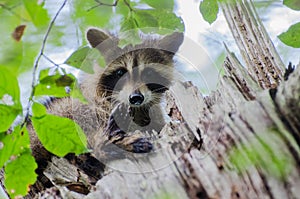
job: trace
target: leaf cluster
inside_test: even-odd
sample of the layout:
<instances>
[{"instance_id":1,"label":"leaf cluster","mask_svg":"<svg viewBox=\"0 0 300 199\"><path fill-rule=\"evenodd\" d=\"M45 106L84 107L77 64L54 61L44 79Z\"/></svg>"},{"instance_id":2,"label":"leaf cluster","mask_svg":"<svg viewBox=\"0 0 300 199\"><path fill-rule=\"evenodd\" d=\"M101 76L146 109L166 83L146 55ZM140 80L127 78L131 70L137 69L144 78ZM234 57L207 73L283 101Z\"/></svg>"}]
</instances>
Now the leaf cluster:
<instances>
[{"instance_id":1,"label":"leaf cluster","mask_svg":"<svg viewBox=\"0 0 300 199\"><path fill-rule=\"evenodd\" d=\"M285 180L289 173L291 172L293 163L291 157L283 151L279 150L277 145L274 143L278 143L278 137L276 137L276 129L270 129L270 131L264 133L260 136L258 136L254 139L251 139L249 143L240 145L231 149L229 159L228 168L231 168L232 165L240 174L244 173L254 167L258 168L267 175L273 176L280 180Z\"/></svg>"}]
</instances>

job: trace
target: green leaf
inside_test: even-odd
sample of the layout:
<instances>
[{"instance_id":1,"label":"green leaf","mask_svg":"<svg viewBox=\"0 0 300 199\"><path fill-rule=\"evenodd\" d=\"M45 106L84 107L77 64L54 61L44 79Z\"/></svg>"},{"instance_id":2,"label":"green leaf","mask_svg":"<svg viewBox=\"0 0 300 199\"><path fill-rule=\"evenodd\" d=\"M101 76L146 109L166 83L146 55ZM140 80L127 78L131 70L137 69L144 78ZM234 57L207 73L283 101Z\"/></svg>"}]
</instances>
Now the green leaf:
<instances>
[{"instance_id":1,"label":"green leaf","mask_svg":"<svg viewBox=\"0 0 300 199\"><path fill-rule=\"evenodd\" d=\"M174 0L162 0L164 1L160 0L144 0L142 1L146 3L150 6L156 9L166 9L168 10L173 11L174 5Z\"/></svg>"},{"instance_id":2,"label":"green leaf","mask_svg":"<svg viewBox=\"0 0 300 199\"><path fill-rule=\"evenodd\" d=\"M5 179L4 183L7 190L11 198L16 198L19 196L23 196L27 194L30 185L34 184L37 178L37 174L35 173L35 169L37 169L37 165L29 150L28 150L24 153L23 153L19 156L13 161L9 162L5 167Z\"/></svg>"},{"instance_id":3,"label":"green leaf","mask_svg":"<svg viewBox=\"0 0 300 199\"><path fill-rule=\"evenodd\" d=\"M146 12L151 15L157 20L158 24L158 26L161 30L166 29L167 29L173 32L175 31L182 32L184 31L184 26L183 22L181 18L176 16L173 12L168 11L164 10L144 10L144 12ZM165 34L164 32L163 34Z\"/></svg>"},{"instance_id":4,"label":"green leaf","mask_svg":"<svg viewBox=\"0 0 300 199\"><path fill-rule=\"evenodd\" d=\"M70 119L53 115L47 114L42 117L38 118L34 117L32 119L33 126L37 134L39 139L47 150L56 155L62 157L69 153L73 153L78 154L82 153L87 152L87 141L85 136L80 126Z\"/></svg>"},{"instance_id":5,"label":"green leaf","mask_svg":"<svg viewBox=\"0 0 300 199\"><path fill-rule=\"evenodd\" d=\"M31 19L35 26L39 27L41 26L48 25L49 21L49 17L46 9L43 8L44 4L44 2L43 2L39 4L38 5L38 1L28 0L23 0L24 5L27 11L31 18Z\"/></svg>"},{"instance_id":6,"label":"green leaf","mask_svg":"<svg viewBox=\"0 0 300 199\"><path fill-rule=\"evenodd\" d=\"M21 113L21 110L23 109L17 109L11 106L4 105L0 104L0 133L7 131L16 118L19 113Z\"/></svg>"},{"instance_id":7,"label":"green leaf","mask_svg":"<svg viewBox=\"0 0 300 199\"><path fill-rule=\"evenodd\" d=\"M118 45L122 48L127 45L130 44L134 45L137 44L141 43L141 39L138 33L138 28L136 20L134 17L134 15L130 14L126 20L121 24L121 33L119 34L119 38L120 40Z\"/></svg>"},{"instance_id":8,"label":"green leaf","mask_svg":"<svg viewBox=\"0 0 300 199\"><path fill-rule=\"evenodd\" d=\"M284 43L289 46L296 48L300 48L300 22L297 23L289 27L289 29L285 32L279 35L278 38Z\"/></svg>"},{"instance_id":9,"label":"green leaf","mask_svg":"<svg viewBox=\"0 0 300 199\"><path fill-rule=\"evenodd\" d=\"M125 19L128 15L130 15L131 12L128 6L129 4L132 8L133 7L137 4L135 2L131 1L127 1L128 4L127 4L122 0L123 1L119 1L118 5L115 8L115 13L113 14L117 14L124 18Z\"/></svg>"},{"instance_id":10,"label":"green leaf","mask_svg":"<svg viewBox=\"0 0 300 199\"><path fill-rule=\"evenodd\" d=\"M121 29L121 34L119 35L120 39L119 46L123 47L128 44L132 44L133 45L141 43L141 39L139 35L139 29L145 33L154 32L160 34L167 34L171 33L175 31L184 32L184 26L183 22L181 18L176 16L173 12L170 12L166 10L153 10L147 9L149 10L137 10L132 14L130 14L126 20L122 22Z\"/></svg>"},{"instance_id":11,"label":"green leaf","mask_svg":"<svg viewBox=\"0 0 300 199\"><path fill-rule=\"evenodd\" d=\"M38 118L40 118L46 115L47 113L46 107L43 105L39 103L35 103L37 102L33 103L32 107L33 117Z\"/></svg>"},{"instance_id":12,"label":"green leaf","mask_svg":"<svg viewBox=\"0 0 300 199\"><path fill-rule=\"evenodd\" d=\"M217 0L203 0L200 4L200 13L201 13L204 20L211 24L216 20L219 9L218 5Z\"/></svg>"},{"instance_id":13,"label":"green leaf","mask_svg":"<svg viewBox=\"0 0 300 199\"><path fill-rule=\"evenodd\" d=\"M292 9L295 10L299 11L300 9L300 1L298 0L283 0L283 4Z\"/></svg>"},{"instance_id":14,"label":"green leaf","mask_svg":"<svg viewBox=\"0 0 300 199\"><path fill-rule=\"evenodd\" d=\"M132 15L129 15L121 24L121 32L124 32L133 30L137 28L137 25L135 19Z\"/></svg>"},{"instance_id":15,"label":"green leaf","mask_svg":"<svg viewBox=\"0 0 300 199\"><path fill-rule=\"evenodd\" d=\"M45 74L49 72L49 69L40 72L39 84L35 87L35 95L38 96L44 95L48 95L56 97L65 97L70 95L70 89L74 86L76 79L72 74L62 75L57 72L55 73L57 74L45 76Z\"/></svg>"},{"instance_id":16,"label":"green leaf","mask_svg":"<svg viewBox=\"0 0 300 199\"><path fill-rule=\"evenodd\" d=\"M21 129L18 125L11 134L0 134L1 149L0 150L0 168L2 168L8 160L12 160L13 159L20 154L30 147L30 142L28 133L26 129L26 128Z\"/></svg>"},{"instance_id":17,"label":"green leaf","mask_svg":"<svg viewBox=\"0 0 300 199\"><path fill-rule=\"evenodd\" d=\"M94 72L93 68L95 60L96 61L98 61L98 64L102 66L103 66L103 58L99 52L98 50L89 48L90 47L82 47L84 48L80 48L74 52L69 56L65 62L65 64L67 64L76 68L80 69L85 72L88 73L93 74Z\"/></svg>"},{"instance_id":18,"label":"green leaf","mask_svg":"<svg viewBox=\"0 0 300 199\"><path fill-rule=\"evenodd\" d=\"M73 1L69 1L71 7L73 11L72 13L72 17L74 21L74 24L80 24L80 28L82 32L85 32L88 28L89 27L93 26L94 27L107 27L112 20L115 16L115 12L114 14L113 11L112 7L108 6L96 6L99 4L95 1L89 1L75 0L71 0ZM115 1L113 0L108 0L104 1L100 1L111 4ZM85 34L82 34L82 39L85 43Z\"/></svg>"},{"instance_id":19,"label":"green leaf","mask_svg":"<svg viewBox=\"0 0 300 199\"><path fill-rule=\"evenodd\" d=\"M77 85L76 87L72 89L71 93L71 97L74 98L79 99L83 104L87 104L88 102L83 95L81 91L78 87Z\"/></svg>"},{"instance_id":20,"label":"green leaf","mask_svg":"<svg viewBox=\"0 0 300 199\"><path fill-rule=\"evenodd\" d=\"M6 69L2 67L0 67L0 80L1 78L0 85L0 132L5 132L10 126L13 122L17 116L17 115L21 113L22 109L22 107L20 103L20 93L17 79L11 72Z\"/></svg>"},{"instance_id":21,"label":"green leaf","mask_svg":"<svg viewBox=\"0 0 300 199\"><path fill-rule=\"evenodd\" d=\"M5 39L0 41L2 42L2 44L0 50L0 68L4 68L4 67L8 69L12 72L14 72L18 71L22 63L23 57L23 44L22 42L16 43L18 42L13 41L13 39L9 40ZM1 24L0 27L1 29Z\"/></svg>"},{"instance_id":22,"label":"green leaf","mask_svg":"<svg viewBox=\"0 0 300 199\"><path fill-rule=\"evenodd\" d=\"M21 22L20 17L26 18L24 15L24 11L22 1L11 0L13 1L4 1L6 2L0 1L3 5L11 9L12 13L3 7L0 8L0 18L2 19L0 25L0 32L0 39L1 43L0 54L0 68L4 67L14 73L14 74L18 72L21 65L23 59L27 59L28 57L24 58L23 55L24 45L23 47L24 41L23 43L24 35L21 40L22 41L17 42L12 38L12 34L17 26L21 25L23 20ZM24 34L27 34L27 27ZM13 11L16 15L12 14ZM34 56L36 56L36 52L35 54ZM31 57L32 59L35 57Z\"/></svg>"},{"instance_id":23,"label":"green leaf","mask_svg":"<svg viewBox=\"0 0 300 199\"><path fill-rule=\"evenodd\" d=\"M67 64L77 68L80 68L81 67L83 62L86 58L90 50L90 48L88 47L82 47L84 48L80 48L71 54L65 62L65 64Z\"/></svg>"},{"instance_id":24,"label":"green leaf","mask_svg":"<svg viewBox=\"0 0 300 199\"><path fill-rule=\"evenodd\" d=\"M122 48L126 46L127 45L136 45L141 43L142 41L140 37L139 36L138 30L137 29L133 29L133 30L126 31L119 34L119 38L120 40L118 44L118 46Z\"/></svg>"},{"instance_id":25,"label":"green leaf","mask_svg":"<svg viewBox=\"0 0 300 199\"><path fill-rule=\"evenodd\" d=\"M46 68L48 69L43 70L42 69L39 73L39 80L40 80L49 76L50 68Z\"/></svg>"},{"instance_id":26,"label":"green leaf","mask_svg":"<svg viewBox=\"0 0 300 199\"><path fill-rule=\"evenodd\" d=\"M31 69L33 65L36 56L40 48L43 37L43 32L45 32L44 28L40 28L39 30L34 30L33 25L29 24L24 33L22 39L18 42L14 40L11 36L11 34L14 30L20 23L20 19L16 21L10 20L6 20L9 18L6 16L1 17L1 14L0 16L3 20L4 18L6 23L0 23L0 29L7 31L0 32L1 43L0 54L0 66L7 69L16 75L27 71ZM13 24L6 25L11 22ZM16 26L9 27L13 25Z\"/></svg>"},{"instance_id":27,"label":"green leaf","mask_svg":"<svg viewBox=\"0 0 300 199\"><path fill-rule=\"evenodd\" d=\"M67 97L72 96L79 99L81 102L86 103L86 101L79 88L77 84L76 77L72 74L65 74L61 75L58 71L53 75L49 75L49 69L48 69L40 71L39 80L41 81L36 85L35 90L35 96L52 96L61 98L62 97Z\"/></svg>"},{"instance_id":28,"label":"green leaf","mask_svg":"<svg viewBox=\"0 0 300 199\"><path fill-rule=\"evenodd\" d=\"M20 100L20 93L18 83L16 76L6 69L2 67L0 67L0 80L1 78L0 85L0 99L3 98L4 95L9 95L11 98L12 96L12 105L16 107L21 107ZM3 105L3 102L2 103Z\"/></svg>"},{"instance_id":29,"label":"green leaf","mask_svg":"<svg viewBox=\"0 0 300 199\"><path fill-rule=\"evenodd\" d=\"M156 27L158 27L158 22L155 17L148 12L140 10L139 10L135 12L134 13L134 17L136 21L139 28Z\"/></svg>"}]
</instances>

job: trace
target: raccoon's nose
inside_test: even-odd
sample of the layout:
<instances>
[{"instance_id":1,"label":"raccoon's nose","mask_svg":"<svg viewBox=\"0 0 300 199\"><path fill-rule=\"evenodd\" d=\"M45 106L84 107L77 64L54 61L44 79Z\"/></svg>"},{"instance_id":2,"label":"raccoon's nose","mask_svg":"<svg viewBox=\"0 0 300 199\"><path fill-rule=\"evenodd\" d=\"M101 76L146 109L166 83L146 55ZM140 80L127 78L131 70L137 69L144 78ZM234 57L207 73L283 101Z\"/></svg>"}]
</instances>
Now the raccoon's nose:
<instances>
[{"instance_id":1,"label":"raccoon's nose","mask_svg":"<svg viewBox=\"0 0 300 199\"><path fill-rule=\"evenodd\" d=\"M129 96L129 100L130 104L135 105L141 105L144 100L144 96L140 93L134 93Z\"/></svg>"}]
</instances>

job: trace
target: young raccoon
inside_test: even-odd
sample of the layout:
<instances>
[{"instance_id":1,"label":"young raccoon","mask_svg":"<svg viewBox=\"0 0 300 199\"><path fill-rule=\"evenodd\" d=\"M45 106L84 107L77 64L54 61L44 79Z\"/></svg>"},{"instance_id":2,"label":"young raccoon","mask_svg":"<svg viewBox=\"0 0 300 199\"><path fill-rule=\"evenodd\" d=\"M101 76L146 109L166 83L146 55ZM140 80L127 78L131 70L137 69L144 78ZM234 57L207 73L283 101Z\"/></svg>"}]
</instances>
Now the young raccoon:
<instances>
[{"instance_id":1,"label":"young raccoon","mask_svg":"<svg viewBox=\"0 0 300 199\"><path fill-rule=\"evenodd\" d=\"M151 151L153 147L150 141L143 132L152 132L152 130L159 132L164 125L164 121L160 105L162 95L169 87L173 79L173 57L183 40L183 33L174 33L159 39L153 39L153 37L147 36L142 37L142 43L134 46L128 45L123 48L118 47L118 40L117 38L98 29L91 28L87 32L87 39L92 47L98 49L105 59L107 65L103 71L98 71L91 76L86 76L83 80L81 87L83 93L89 103L85 105L76 100L68 98L56 100L49 106L49 112L55 114L74 119L82 128L87 136L90 147L95 149L99 144L98 139L106 139L110 142L127 151L138 153L145 153Z\"/></svg>"}]
</instances>

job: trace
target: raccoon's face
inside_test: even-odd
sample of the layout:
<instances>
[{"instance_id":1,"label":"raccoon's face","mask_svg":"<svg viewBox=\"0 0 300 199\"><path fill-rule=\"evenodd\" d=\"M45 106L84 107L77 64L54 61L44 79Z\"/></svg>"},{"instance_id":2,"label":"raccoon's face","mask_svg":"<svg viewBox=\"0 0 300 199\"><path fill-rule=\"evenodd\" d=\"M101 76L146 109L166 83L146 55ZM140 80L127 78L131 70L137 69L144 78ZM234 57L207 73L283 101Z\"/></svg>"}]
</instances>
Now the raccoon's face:
<instances>
[{"instance_id":1,"label":"raccoon's face","mask_svg":"<svg viewBox=\"0 0 300 199\"><path fill-rule=\"evenodd\" d=\"M129 46L121 49L116 45L117 41L110 36L97 29L90 29L87 33L87 37L91 45L99 49L108 64L104 72L99 79L97 90L98 95L104 96L113 101L123 103L132 107L144 107L159 103L161 96L169 87L173 78L173 57L183 40L183 35L179 33L175 33L160 40L151 41L147 40L143 43L135 47Z\"/></svg>"},{"instance_id":2,"label":"raccoon's face","mask_svg":"<svg viewBox=\"0 0 300 199\"><path fill-rule=\"evenodd\" d=\"M137 107L150 105L159 102L162 93L166 91L170 85L173 78L173 65L172 56L167 52L160 50L147 48L147 49L134 50L123 55L116 59L106 68L105 72L101 75L98 86L98 91L106 91L107 96L111 96L112 99L128 105L132 107Z\"/></svg>"}]
</instances>

